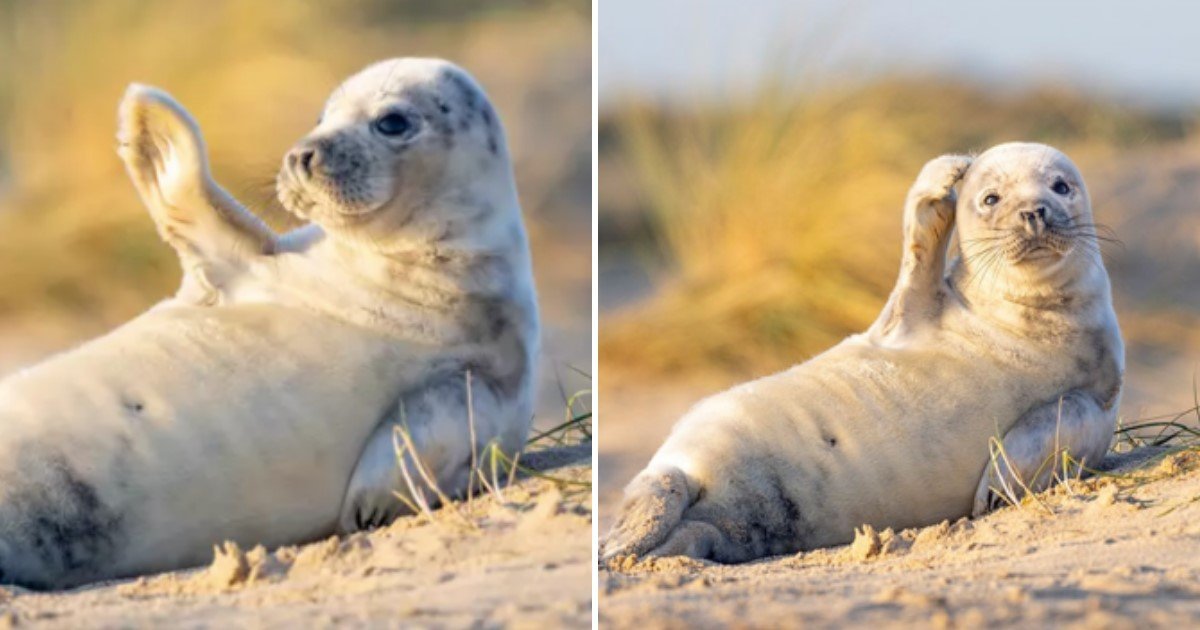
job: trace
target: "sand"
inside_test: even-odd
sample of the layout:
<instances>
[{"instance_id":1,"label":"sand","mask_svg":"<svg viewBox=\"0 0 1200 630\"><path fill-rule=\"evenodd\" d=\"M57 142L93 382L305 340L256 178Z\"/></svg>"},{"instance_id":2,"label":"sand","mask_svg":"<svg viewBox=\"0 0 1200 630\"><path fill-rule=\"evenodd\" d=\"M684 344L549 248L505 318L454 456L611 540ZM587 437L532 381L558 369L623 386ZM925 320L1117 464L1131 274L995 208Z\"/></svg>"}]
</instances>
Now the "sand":
<instances>
[{"instance_id":1,"label":"sand","mask_svg":"<svg viewBox=\"0 0 1200 630\"><path fill-rule=\"evenodd\" d=\"M489 495L436 512L433 520L420 516L406 517L375 531L269 551L261 548L242 549L229 542L217 549L209 567L89 586L67 592L39 593L8 586L0 587L0 627L100 628L165 626L183 628L246 626L297 627L363 626L382 627L588 627L591 619L591 488L580 484L591 480L590 444L548 450L525 461L570 485L537 478L522 479L499 496Z\"/></svg>"},{"instance_id":2,"label":"sand","mask_svg":"<svg viewBox=\"0 0 1200 630\"><path fill-rule=\"evenodd\" d=\"M1092 478L1045 496L1041 502L1000 510L982 518L898 532L860 532L854 544L731 567L679 558L638 561L627 557L601 568L599 598L601 624L605 627L707 627L729 624L744 627L812 626L816 627L881 626L979 627L984 626L1139 627L1200 622L1200 454L1169 454L1147 451L1149 462L1107 460L1122 476L1118 479ZM665 436L674 418L718 383L658 387L653 393L633 385L605 391L602 414L641 418L640 423L600 424L600 531L607 531L615 516L622 484L638 471Z\"/></svg>"},{"instance_id":3,"label":"sand","mask_svg":"<svg viewBox=\"0 0 1200 630\"><path fill-rule=\"evenodd\" d=\"M1136 627L1197 623L1200 611L1200 454L1190 451L1155 460L1120 479L1094 478L1042 496L1041 501L1006 508L974 521L965 519L902 532L862 530L851 544L732 567L678 558L616 561L602 571L600 582L600 619L606 627L700 627L726 623L747 626L803 625L816 627L873 626L991 627L995 626Z\"/></svg>"}]
</instances>

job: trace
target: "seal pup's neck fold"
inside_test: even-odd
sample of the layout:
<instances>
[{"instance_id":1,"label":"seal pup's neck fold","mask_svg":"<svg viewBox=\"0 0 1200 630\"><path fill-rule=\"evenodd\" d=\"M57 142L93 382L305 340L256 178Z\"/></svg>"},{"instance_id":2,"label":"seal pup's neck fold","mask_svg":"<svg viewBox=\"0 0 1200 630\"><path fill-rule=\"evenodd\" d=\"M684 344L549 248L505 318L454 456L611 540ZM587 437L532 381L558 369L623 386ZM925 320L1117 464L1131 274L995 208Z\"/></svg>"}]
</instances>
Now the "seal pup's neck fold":
<instances>
[{"instance_id":1,"label":"seal pup's neck fold","mask_svg":"<svg viewBox=\"0 0 1200 630\"><path fill-rule=\"evenodd\" d=\"M1100 255L1090 250L1073 252L1051 268L1029 269L1015 273L1012 268L1003 273L989 273L988 269L974 269L960 257L953 260L946 281L946 289L952 298L960 301L967 310L1004 328L1028 332L1030 322L1051 322L1070 312L1074 320L1094 309L1098 317L1109 308L1111 289L1109 280ZM1031 276L1037 276L1037 282L1029 281ZM1056 330L1046 332L1056 334L1063 331ZM1085 317L1083 321L1090 323L1091 319Z\"/></svg>"}]
</instances>

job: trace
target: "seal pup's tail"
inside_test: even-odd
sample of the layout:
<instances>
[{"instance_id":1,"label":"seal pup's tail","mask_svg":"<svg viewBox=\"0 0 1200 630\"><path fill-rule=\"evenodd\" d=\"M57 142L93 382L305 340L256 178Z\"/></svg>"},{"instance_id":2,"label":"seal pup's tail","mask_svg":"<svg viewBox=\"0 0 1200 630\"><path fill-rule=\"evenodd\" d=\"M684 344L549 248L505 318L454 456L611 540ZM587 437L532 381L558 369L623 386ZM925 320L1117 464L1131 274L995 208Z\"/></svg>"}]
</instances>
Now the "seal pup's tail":
<instances>
[{"instance_id":1,"label":"seal pup's tail","mask_svg":"<svg viewBox=\"0 0 1200 630\"><path fill-rule=\"evenodd\" d=\"M672 531L682 520L684 512L696 499L697 491L689 486L685 473L676 466L650 468L641 472L625 489L625 497L618 520L607 535L600 543L600 558L603 563L618 556L643 555L664 543Z\"/></svg>"}]
</instances>

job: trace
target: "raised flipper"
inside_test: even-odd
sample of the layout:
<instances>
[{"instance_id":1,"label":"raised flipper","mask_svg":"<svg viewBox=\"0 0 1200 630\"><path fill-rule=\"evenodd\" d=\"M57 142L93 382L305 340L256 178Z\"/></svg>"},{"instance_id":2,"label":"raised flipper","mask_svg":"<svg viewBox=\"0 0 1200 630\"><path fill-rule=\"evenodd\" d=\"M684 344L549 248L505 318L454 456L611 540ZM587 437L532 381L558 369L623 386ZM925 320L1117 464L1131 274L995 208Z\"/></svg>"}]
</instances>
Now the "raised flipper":
<instances>
[{"instance_id":1,"label":"raised flipper","mask_svg":"<svg viewBox=\"0 0 1200 630\"><path fill-rule=\"evenodd\" d=\"M164 92L148 86L133 84L127 90L120 104L118 119L118 151L137 190L155 222L162 238L178 252L185 276L179 297L193 303L221 303L221 291L246 265L251 258L271 253L275 249L276 236L260 219L241 205L212 180L203 139L195 122L185 109Z\"/></svg>"},{"instance_id":2,"label":"raised flipper","mask_svg":"<svg viewBox=\"0 0 1200 630\"><path fill-rule=\"evenodd\" d=\"M970 166L972 158L959 155L945 155L930 161L922 169L907 196L903 220L904 239L901 265L897 283L879 318L868 330L869 337L877 343L894 342L937 316L940 304L946 252L954 222L956 199L954 187Z\"/></svg>"},{"instance_id":3,"label":"raised flipper","mask_svg":"<svg viewBox=\"0 0 1200 630\"><path fill-rule=\"evenodd\" d=\"M1091 394L1078 391L1065 394L1061 399L1029 411L1004 435L1003 450L991 445L992 454L977 486L971 516L979 516L1010 501L1023 499L1027 491L1038 492L1048 488L1054 480L1079 474L1081 467L1093 467L1099 464L1110 444L1115 424L1115 411L1105 411ZM1063 452L1070 456L1064 463Z\"/></svg>"}]
</instances>

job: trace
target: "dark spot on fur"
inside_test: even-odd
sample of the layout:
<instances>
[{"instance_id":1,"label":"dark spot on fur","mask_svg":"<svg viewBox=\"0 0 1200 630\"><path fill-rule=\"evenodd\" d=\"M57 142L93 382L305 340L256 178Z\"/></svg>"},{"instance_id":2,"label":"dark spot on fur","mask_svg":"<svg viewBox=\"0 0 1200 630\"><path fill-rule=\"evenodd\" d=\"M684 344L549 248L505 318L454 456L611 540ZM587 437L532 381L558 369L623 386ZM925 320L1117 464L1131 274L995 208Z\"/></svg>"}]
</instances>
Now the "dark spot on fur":
<instances>
[{"instance_id":1,"label":"dark spot on fur","mask_svg":"<svg viewBox=\"0 0 1200 630\"><path fill-rule=\"evenodd\" d=\"M945 305L947 297L946 289L940 289L934 293L934 315L940 316L945 310Z\"/></svg>"},{"instance_id":2,"label":"dark spot on fur","mask_svg":"<svg viewBox=\"0 0 1200 630\"><path fill-rule=\"evenodd\" d=\"M496 339L506 332L512 324L511 318L507 315L507 306L502 300L489 300L485 303L484 310L484 323L486 327L488 336L492 339Z\"/></svg>"},{"instance_id":3,"label":"dark spot on fur","mask_svg":"<svg viewBox=\"0 0 1200 630\"><path fill-rule=\"evenodd\" d=\"M1111 409L1114 404L1123 384L1123 374L1112 346L1110 333L1104 328L1085 331L1080 344L1079 354L1075 358L1075 367L1082 381L1081 385L1086 385L1104 409Z\"/></svg>"},{"instance_id":4,"label":"dark spot on fur","mask_svg":"<svg viewBox=\"0 0 1200 630\"><path fill-rule=\"evenodd\" d=\"M768 460L756 462L754 480L736 475L726 481L730 487L724 495L733 498L731 503L721 504L698 500L686 515L687 519L707 522L717 528L729 543L714 550L713 559L722 562L741 562L765 556L792 553L803 549L816 529L805 519L803 510L790 492L780 473L780 466L791 466L783 462Z\"/></svg>"},{"instance_id":5,"label":"dark spot on fur","mask_svg":"<svg viewBox=\"0 0 1200 630\"><path fill-rule=\"evenodd\" d=\"M481 115L484 122L485 130L487 138L489 152L494 156L498 155L499 151L499 137L500 131L491 107L485 104L481 111Z\"/></svg>"},{"instance_id":6,"label":"dark spot on fur","mask_svg":"<svg viewBox=\"0 0 1200 630\"><path fill-rule=\"evenodd\" d=\"M135 400L125 399L122 404L128 410L136 413L140 413L144 411L144 403Z\"/></svg>"},{"instance_id":7,"label":"dark spot on fur","mask_svg":"<svg viewBox=\"0 0 1200 630\"><path fill-rule=\"evenodd\" d=\"M453 146L453 137L456 132L450 114L453 110L447 102L438 94L420 93L412 96L413 107L418 111L420 115L433 129L445 146L449 147Z\"/></svg>"},{"instance_id":8,"label":"dark spot on fur","mask_svg":"<svg viewBox=\"0 0 1200 630\"><path fill-rule=\"evenodd\" d=\"M826 436L822 439L831 447L836 447L838 442L836 438L830 436Z\"/></svg>"},{"instance_id":9,"label":"dark spot on fur","mask_svg":"<svg viewBox=\"0 0 1200 630\"><path fill-rule=\"evenodd\" d=\"M450 83L455 86L466 109L471 112L475 111L480 100L481 96L478 91L458 70L452 69L448 69L445 76Z\"/></svg>"},{"instance_id":10,"label":"dark spot on fur","mask_svg":"<svg viewBox=\"0 0 1200 630\"><path fill-rule=\"evenodd\" d=\"M18 529L10 540L14 545L25 548L37 561L51 580L77 582L95 574L110 561L121 533L121 517L101 501L95 488L79 476L63 455L52 455L40 460L29 454L26 464L30 470L46 471L11 489L6 501L23 526ZM23 580L33 588L46 588L62 585L57 583L41 583L35 580ZM12 577L22 582L21 575Z\"/></svg>"},{"instance_id":11,"label":"dark spot on fur","mask_svg":"<svg viewBox=\"0 0 1200 630\"><path fill-rule=\"evenodd\" d=\"M495 115L485 96L463 76L458 71L448 70L445 76L447 81L454 87L458 94L458 100L462 102L465 110L457 123L457 127L460 131L464 132L470 129L473 117L479 116L483 123L489 152L494 156L499 154L500 144L500 133Z\"/></svg>"}]
</instances>

